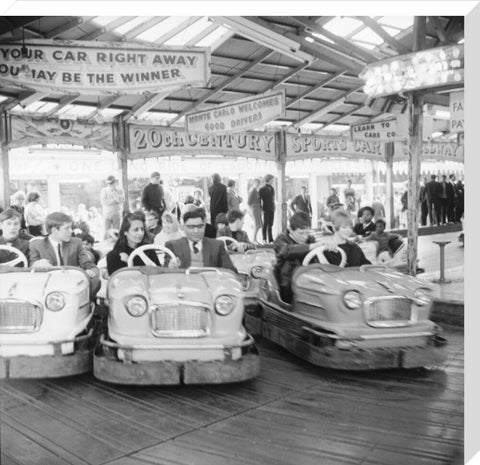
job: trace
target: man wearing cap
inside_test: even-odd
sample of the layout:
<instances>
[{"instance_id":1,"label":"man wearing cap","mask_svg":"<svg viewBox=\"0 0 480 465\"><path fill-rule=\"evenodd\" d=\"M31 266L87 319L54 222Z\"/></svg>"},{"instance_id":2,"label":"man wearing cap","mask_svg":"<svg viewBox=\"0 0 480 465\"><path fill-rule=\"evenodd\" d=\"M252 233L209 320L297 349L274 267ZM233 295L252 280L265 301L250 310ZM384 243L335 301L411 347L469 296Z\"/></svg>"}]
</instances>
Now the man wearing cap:
<instances>
[{"instance_id":1,"label":"man wearing cap","mask_svg":"<svg viewBox=\"0 0 480 465\"><path fill-rule=\"evenodd\" d=\"M125 198L123 190L118 186L118 182L114 175L109 175L106 180L107 186L102 189L100 196L100 201L101 201L104 224L104 229L103 233L106 235L108 230L113 229L120 229L120 221Z\"/></svg>"},{"instance_id":2,"label":"man wearing cap","mask_svg":"<svg viewBox=\"0 0 480 465\"><path fill-rule=\"evenodd\" d=\"M146 211L156 211L160 220L165 210L165 199L163 187L160 183L160 173L155 171L151 174L150 181L144 188L142 192L141 199L142 204Z\"/></svg>"}]
</instances>

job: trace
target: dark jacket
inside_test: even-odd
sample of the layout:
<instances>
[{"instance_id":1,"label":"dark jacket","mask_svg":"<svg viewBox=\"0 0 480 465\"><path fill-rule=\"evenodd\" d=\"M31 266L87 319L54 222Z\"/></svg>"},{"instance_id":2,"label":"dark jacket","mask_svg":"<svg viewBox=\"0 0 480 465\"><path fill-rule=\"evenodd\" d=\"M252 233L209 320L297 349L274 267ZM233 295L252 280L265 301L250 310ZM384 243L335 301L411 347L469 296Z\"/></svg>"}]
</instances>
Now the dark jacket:
<instances>
[{"instance_id":1,"label":"dark jacket","mask_svg":"<svg viewBox=\"0 0 480 465\"><path fill-rule=\"evenodd\" d=\"M227 213L228 209L227 193L227 189L225 185L221 183L215 183L209 188L210 202L211 224L215 224L215 220L216 216L220 213Z\"/></svg>"},{"instance_id":2,"label":"dark jacket","mask_svg":"<svg viewBox=\"0 0 480 465\"><path fill-rule=\"evenodd\" d=\"M291 205L291 209L294 213L298 211L302 211L306 213L311 216L312 214L312 209L311 205L310 196L308 195L305 196L305 200L301 194L299 194L292 200Z\"/></svg>"},{"instance_id":3,"label":"dark jacket","mask_svg":"<svg viewBox=\"0 0 480 465\"><path fill-rule=\"evenodd\" d=\"M275 194L274 189L270 184L265 184L259 189L259 193L261 202L261 206L263 211L275 211L275 200L274 196Z\"/></svg>"},{"instance_id":4,"label":"dark jacket","mask_svg":"<svg viewBox=\"0 0 480 465\"><path fill-rule=\"evenodd\" d=\"M437 181L433 181L433 180L426 183L425 186L426 197L428 201L435 201L439 199L441 190L441 185Z\"/></svg>"},{"instance_id":5,"label":"dark jacket","mask_svg":"<svg viewBox=\"0 0 480 465\"><path fill-rule=\"evenodd\" d=\"M11 246L17 249L24 254L28 261L29 258L29 241L20 238L16 238L11 244ZM2 250L0 253L0 264L5 263L17 258L15 254L7 252ZM6 245L7 243L3 235L0 238L0 245ZM19 264L15 266L21 266Z\"/></svg>"},{"instance_id":6,"label":"dark jacket","mask_svg":"<svg viewBox=\"0 0 480 465\"><path fill-rule=\"evenodd\" d=\"M204 266L209 267L224 268L229 269L237 273L237 271L230 258L222 241L217 240L204 237L202 240L202 254ZM191 265L191 253L188 238L184 237L176 240L166 242L165 246L171 250L180 261L181 268L189 268ZM168 266L170 259L169 255L165 253L165 266Z\"/></svg>"},{"instance_id":7,"label":"dark jacket","mask_svg":"<svg viewBox=\"0 0 480 465\"><path fill-rule=\"evenodd\" d=\"M142 192L141 200L142 204L146 210L155 210L161 212L165 210L164 192L163 187L159 184L154 184L150 183L146 186L145 186Z\"/></svg>"},{"instance_id":8,"label":"dark jacket","mask_svg":"<svg viewBox=\"0 0 480 465\"><path fill-rule=\"evenodd\" d=\"M346 254L347 258L346 267L354 267L358 266L372 264L365 256L360 246L354 243L347 242L347 243L338 245L339 248L343 249ZM335 265L339 265L341 261L341 257L338 252L334 252L324 251L324 255L328 262Z\"/></svg>"},{"instance_id":9,"label":"dark jacket","mask_svg":"<svg viewBox=\"0 0 480 465\"><path fill-rule=\"evenodd\" d=\"M376 229L375 223L372 220L370 223L365 226L364 225L364 224L360 222L355 225L353 229L354 233L357 235L368 236L370 233L375 231Z\"/></svg>"},{"instance_id":10,"label":"dark jacket","mask_svg":"<svg viewBox=\"0 0 480 465\"><path fill-rule=\"evenodd\" d=\"M117 270L128 266L127 263L120 259L120 253L122 252L114 249L109 252L106 257L108 274L111 275ZM157 256L156 251L152 249L144 252L146 256L152 260L157 266L161 266ZM139 256L134 258L133 263L134 266L144 266L145 264ZM124 252L129 256L135 250L127 245Z\"/></svg>"},{"instance_id":11,"label":"dark jacket","mask_svg":"<svg viewBox=\"0 0 480 465\"><path fill-rule=\"evenodd\" d=\"M256 248L255 244L251 243L249 239L248 234L244 231L240 230L236 231L231 231L230 226L224 227L226 228L218 229L216 237L231 237L237 241L237 242L241 242L247 244L246 250L252 249ZM227 246L227 250L232 250L232 245L230 242Z\"/></svg>"},{"instance_id":12,"label":"dark jacket","mask_svg":"<svg viewBox=\"0 0 480 465\"><path fill-rule=\"evenodd\" d=\"M301 265L304 258L310 250L310 244L315 242L315 238L312 236L308 236L306 244L297 244L288 233L280 233L274 241L274 248L277 261L275 266L280 287L290 286L291 279L294 271L297 267Z\"/></svg>"}]
</instances>

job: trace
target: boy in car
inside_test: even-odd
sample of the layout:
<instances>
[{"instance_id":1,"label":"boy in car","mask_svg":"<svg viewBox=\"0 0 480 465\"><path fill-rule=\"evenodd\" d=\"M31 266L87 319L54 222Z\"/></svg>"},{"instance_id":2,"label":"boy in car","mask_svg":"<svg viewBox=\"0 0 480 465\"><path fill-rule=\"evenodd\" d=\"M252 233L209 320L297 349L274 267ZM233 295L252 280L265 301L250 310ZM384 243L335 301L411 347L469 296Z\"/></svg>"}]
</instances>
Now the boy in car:
<instances>
[{"instance_id":1,"label":"boy in car","mask_svg":"<svg viewBox=\"0 0 480 465\"><path fill-rule=\"evenodd\" d=\"M228 236L226 237L231 237L238 242L238 246L231 244L227 246L228 249L242 253L247 250L255 249L255 245L250 241L246 232L242 230L244 222L244 214L238 208L228 211L227 218L228 225L226 227L217 229L217 237Z\"/></svg>"},{"instance_id":2,"label":"boy in car","mask_svg":"<svg viewBox=\"0 0 480 465\"><path fill-rule=\"evenodd\" d=\"M0 230L2 233L0 236L0 245L7 245L15 248L22 252L28 260L29 256L29 241L19 237L21 226L21 215L15 210L10 208L0 213ZM16 254L1 250L0 253L0 264L8 262L16 258ZM19 264L15 266L22 266Z\"/></svg>"},{"instance_id":3,"label":"boy in car","mask_svg":"<svg viewBox=\"0 0 480 465\"><path fill-rule=\"evenodd\" d=\"M367 206L359 209L358 216L360 221L354 226L353 231L358 236L365 237L369 235L375 231L376 227L373 221L374 211L371 207Z\"/></svg>"},{"instance_id":4,"label":"boy in car","mask_svg":"<svg viewBox=\"0 0 480 465\"><path fill-rule=\"evenodd\" d=\"M275 265L280 288L280 295L283 301L289 303L292 301L291 278L296 268L301 265L304 258L310 250L320 246L321 244L315 243L315 238L310 233L311 223L311 219L309 215L303 211L294 213L290 219L288 231L278 235L274 242L274 248L276 256L277 264Z\"/></svg>"}]
</instances>

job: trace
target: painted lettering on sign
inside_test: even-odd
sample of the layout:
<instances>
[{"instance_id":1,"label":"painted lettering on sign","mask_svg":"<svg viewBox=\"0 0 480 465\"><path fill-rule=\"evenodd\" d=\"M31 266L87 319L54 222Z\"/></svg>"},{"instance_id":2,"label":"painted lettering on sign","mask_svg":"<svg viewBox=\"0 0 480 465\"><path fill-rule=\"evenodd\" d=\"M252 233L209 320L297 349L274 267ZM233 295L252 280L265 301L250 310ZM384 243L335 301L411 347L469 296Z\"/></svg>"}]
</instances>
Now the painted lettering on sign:
<instances>
[{"instance_id":1,"label":"painted lettering on sign","mask_svg":"<svg viewBox=\"0 0 480 465\"><path fill-rule=\"evenodd\" d=\"M22 54L22 46L18 44L0 44L0 82L11 83L41 91L84 92L91 94L111 94L157 92L180 88L186 85L204 86L208 83L210 76L210 58L209 49L190 47L185 49L162 47L161 49L150 46L134 44L90 42L31 40L26 44L27 53Z\"/></svg>"},{"instance_id":2,"label":"painted lettering on sign","mask_svg":"<svg viewBox=\"0 0 480 465\"><path fill-rule=\"evenodd\" d=\"M192 134L180 129L152 126L129 125L130 141L130 153L135 157L155 156L185 154L237 154L241 156L258 155L262 158L271 160L275 159L275 135L267 133L210 134Z\"/></svg>"},{"instance_id":3,"label":"painted lettering on sign","mask_svg":"<svg viewBox=\"0 0 480 465\"><path fill-rule=\"evenodd\" d=\"M462 90L461 92L450 93L450 132L457 133L464 132L464 93Z\"/></svg>"},{"instance_id":4,"label":"painted lettering on sign","mask_svg":"<svg viewBox=\"0 0 480 465\"><path fill-rule=\"evenodd\" d=\"M402 129L402 126L399 127L396 120L390 120L388 121L381 121L355 125L351 125L351 138L354 140L375 140L387 142L392 141L405 139L407 135Z\"/></svg>"}]
</instances>

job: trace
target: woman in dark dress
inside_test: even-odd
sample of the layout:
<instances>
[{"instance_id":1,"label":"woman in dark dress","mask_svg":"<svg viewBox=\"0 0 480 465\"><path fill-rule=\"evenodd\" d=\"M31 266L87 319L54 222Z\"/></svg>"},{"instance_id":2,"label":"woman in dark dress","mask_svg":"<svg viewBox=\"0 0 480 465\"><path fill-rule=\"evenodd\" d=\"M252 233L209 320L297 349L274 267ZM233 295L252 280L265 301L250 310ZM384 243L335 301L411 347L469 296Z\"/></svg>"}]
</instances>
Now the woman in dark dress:
<instances>
[{"instance_id":1,"label":"woman in dark dress","mask_svg":"<svg viewBox=\"0 0 480 465\"><path fill-rule=\"evenodd\" d=\"M120 268L127 267L128 259L130 255L136 248L149 243L145 231L145 225L144 216L137 213L128 213L123 218L117 240L112 250L108 253L106 258L108 274L111 275ZM146 250L145 255L153 261L158 267L160 264L155 250ZM138 255L132 263L136 266L141 266L146 265Z\"/></svg>"}]
</instances>

